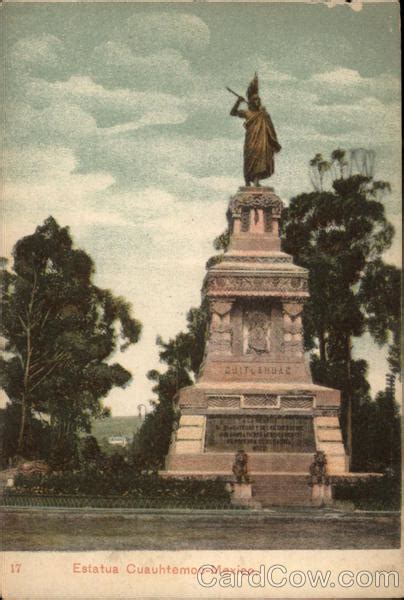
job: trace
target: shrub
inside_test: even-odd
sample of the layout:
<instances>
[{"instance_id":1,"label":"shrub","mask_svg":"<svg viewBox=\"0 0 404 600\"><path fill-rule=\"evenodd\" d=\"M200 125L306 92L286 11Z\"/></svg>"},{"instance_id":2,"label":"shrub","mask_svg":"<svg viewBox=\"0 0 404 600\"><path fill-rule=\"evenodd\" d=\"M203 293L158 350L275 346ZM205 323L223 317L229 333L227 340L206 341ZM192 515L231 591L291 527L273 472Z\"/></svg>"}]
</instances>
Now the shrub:
<instances>
[{"instance_id":1,"label":"shrub","mask_svg":"<svg viewBox=\"0 0 404 600\"><path fill-rule=\"evenodd\" d=\"M205 480L196 480L191 478L177 479L164 479L157 474L137 473L127 464L122 464L119 469L104 469L90 468L74 472L63 472L46 475L35 474L28 476L19 474L16 478L14 490L7 493L22 494L71 495L110 496L114 495L118 496L123 495L136 498L166 498L195 500L197 498L221 500L230 503L229 494L225 487L225 482L219 479Z\"/></svg>"},{"instance_id":2,"label":"shrub","mask_svg":"<svg viewBox=\"0 0 404 600\"><path fill-rule=\"evenodd\" d=\"M334 496L335 500L347 500L353 502L356 509L369 510L400 510L401 502L401 488L400 477L398 473L390 472L381 477L374 477L351 481L343 480L335 484L334 489Z\"/></svg>"}]
</instances>

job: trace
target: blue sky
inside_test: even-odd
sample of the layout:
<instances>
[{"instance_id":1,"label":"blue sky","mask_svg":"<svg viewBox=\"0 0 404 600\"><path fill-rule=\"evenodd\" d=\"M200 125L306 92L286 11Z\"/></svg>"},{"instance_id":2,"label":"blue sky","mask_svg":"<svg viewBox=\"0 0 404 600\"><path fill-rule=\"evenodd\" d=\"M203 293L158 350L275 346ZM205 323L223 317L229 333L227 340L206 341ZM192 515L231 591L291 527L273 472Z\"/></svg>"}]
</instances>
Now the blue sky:
<instances>
[{"instance_id":1,"label":"blue sky","mask_svg":"<svg viewBox=\"0 0 404 600\"><path fill-rule=\"evenodd\" d=\"M385 200L387 214L399 231L401 221L400 196L401 183L399 9L396 3L365 4L360 12L349 7L299 4L92 3L16 4L2 5L2 49L5 60L5 145L3 175L3 254L8 255L15 242L51 214L63 225L69 225L74 240L96 260L96 283L128 298L145 327L140 343L119 357L135 376L130 388L112 392L106 402L116 414L135 414L137 404L152 397L146 371L157 366L156 335L173 336L184 326L188 307L198 305L205 262L213 253L211 242L224 228L228 197L242 184L242 123L228 116L233 99L224 88L228 85L243 94L255 70L259 73L262 99L272 116L282 147L271 184L286 203L296 193L310 190L307 163L317 151L327 155L335 148L371 147L377 154L376 177L390 181L394 192ZM386 369L385 355L366 338L355 344L356 355L369 359L373 390L382 388ZM400 263L400 242L398 235L385 260Z\"/></svg>"}]
</instances>

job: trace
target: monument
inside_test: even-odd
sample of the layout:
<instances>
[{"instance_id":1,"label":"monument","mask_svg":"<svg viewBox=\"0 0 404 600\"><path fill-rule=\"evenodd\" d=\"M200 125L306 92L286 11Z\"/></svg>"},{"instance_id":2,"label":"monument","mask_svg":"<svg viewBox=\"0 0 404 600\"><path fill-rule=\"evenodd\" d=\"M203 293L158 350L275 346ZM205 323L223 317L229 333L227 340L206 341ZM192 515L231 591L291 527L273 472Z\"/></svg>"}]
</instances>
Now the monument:
<instances>
[{"instance_id":1,"label":"monument","mask_svg":"<svg viewBox=\"0 0 404 600\"><path fill-rule=\"evenodd\" d=\"M311 490L308 480L314 452L322 452L327 458L328 475L344 474L347 470L347 461L339 423L340 391L313 384L303 348L302 314L304 303L309 295L307 270L294 264L291 256L280 250L279 221L283 204L272 188L260 186L260 181L274 172L274 154L281 149L270 116L261 105L258 94L258 79L256 75L248 90L248 109L244 111L237 109L243 100L240 96L230 114L246 119L246 137L244 155L244 174L246 183L230 200L227 212L230 240L228 248L216 263L209 265L201 293L209 300L210 318L204 360L196 383L180 390L175 400L178 418L166 462L165 476L209 478L220 476L231 480L235 454L240 451L248 454L248 475L253 495L263 506L274 504L311 504Z\"/></svg>"}]
</instances>

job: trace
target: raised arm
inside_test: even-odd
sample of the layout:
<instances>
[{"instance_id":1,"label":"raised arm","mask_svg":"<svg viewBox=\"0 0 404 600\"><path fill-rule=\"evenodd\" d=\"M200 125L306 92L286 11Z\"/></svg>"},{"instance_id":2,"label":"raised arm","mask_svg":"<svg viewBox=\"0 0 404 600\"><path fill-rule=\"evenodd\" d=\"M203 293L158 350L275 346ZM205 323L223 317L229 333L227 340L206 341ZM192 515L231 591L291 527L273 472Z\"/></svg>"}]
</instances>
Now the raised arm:
<instances>
[{"instance_id":1,"label":"raised arm","mask_svg":"<svg viewBox=\"0 0 404 600\"><path fill-rule=\"evenodd\" d=\"M230 116L240 117L241 118L245 118L246 114L247 113L243 110L239 110L239 108L240 104L244 101L242 98L238 98L235 103L230 112Z\"/></svg>"}]
</instances>

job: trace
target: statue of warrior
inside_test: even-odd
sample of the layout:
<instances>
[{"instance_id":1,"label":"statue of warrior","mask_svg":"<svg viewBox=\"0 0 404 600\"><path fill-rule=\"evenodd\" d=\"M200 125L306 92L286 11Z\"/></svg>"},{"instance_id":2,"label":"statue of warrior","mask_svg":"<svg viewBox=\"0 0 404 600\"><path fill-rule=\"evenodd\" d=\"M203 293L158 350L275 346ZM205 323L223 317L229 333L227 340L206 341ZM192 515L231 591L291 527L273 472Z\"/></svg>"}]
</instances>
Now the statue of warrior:
<instances>
[{"instance_id":1,"label":"statue of warrior","mask_svg":"<svg viewBox=\"0 0 404 600\"><path fill-rule=\"evenodd\" d=\"M249 478L248 469L248 456L246 452L241 448L236 454L234 460L232 471L236 478L237 483L241 484L243 481L248 484L250 482Z\"/></svg>"},{"instance_id":2,"label":"statue of warrior","mask_svg":"<svg viewBox=\"0 0 404 600\"><path fill-rule=\"evenodd\" d=\"M258 94L258 77L256 73L247 90L247 100L237 94L228 88L226 88L238 97L238 98L230 112L230 116L236 116L245 119L244 126L246 130L244 149L244 175L246 186L254 185L260 187L260 180L270 177L274 172L274 154L281 150L273 124L270 116L266 110L261 104L260 98ZM239 110L239 106L243 102L247 103L247 110Z\"/></svg>"},{"instance_id":3,"label":"statue of warrior","mask_svg":"<svg viewBox=\"0 0 404 600\"><path fill-rule=\"evenodd\" d=\"M318 484L317 485L323 484L328 485L329 481L327 470L327 459L324 451L316 451L313 458L313 461L310 466L309 469L311 480L312 485Z\"/></svg>"}]
</instances>

